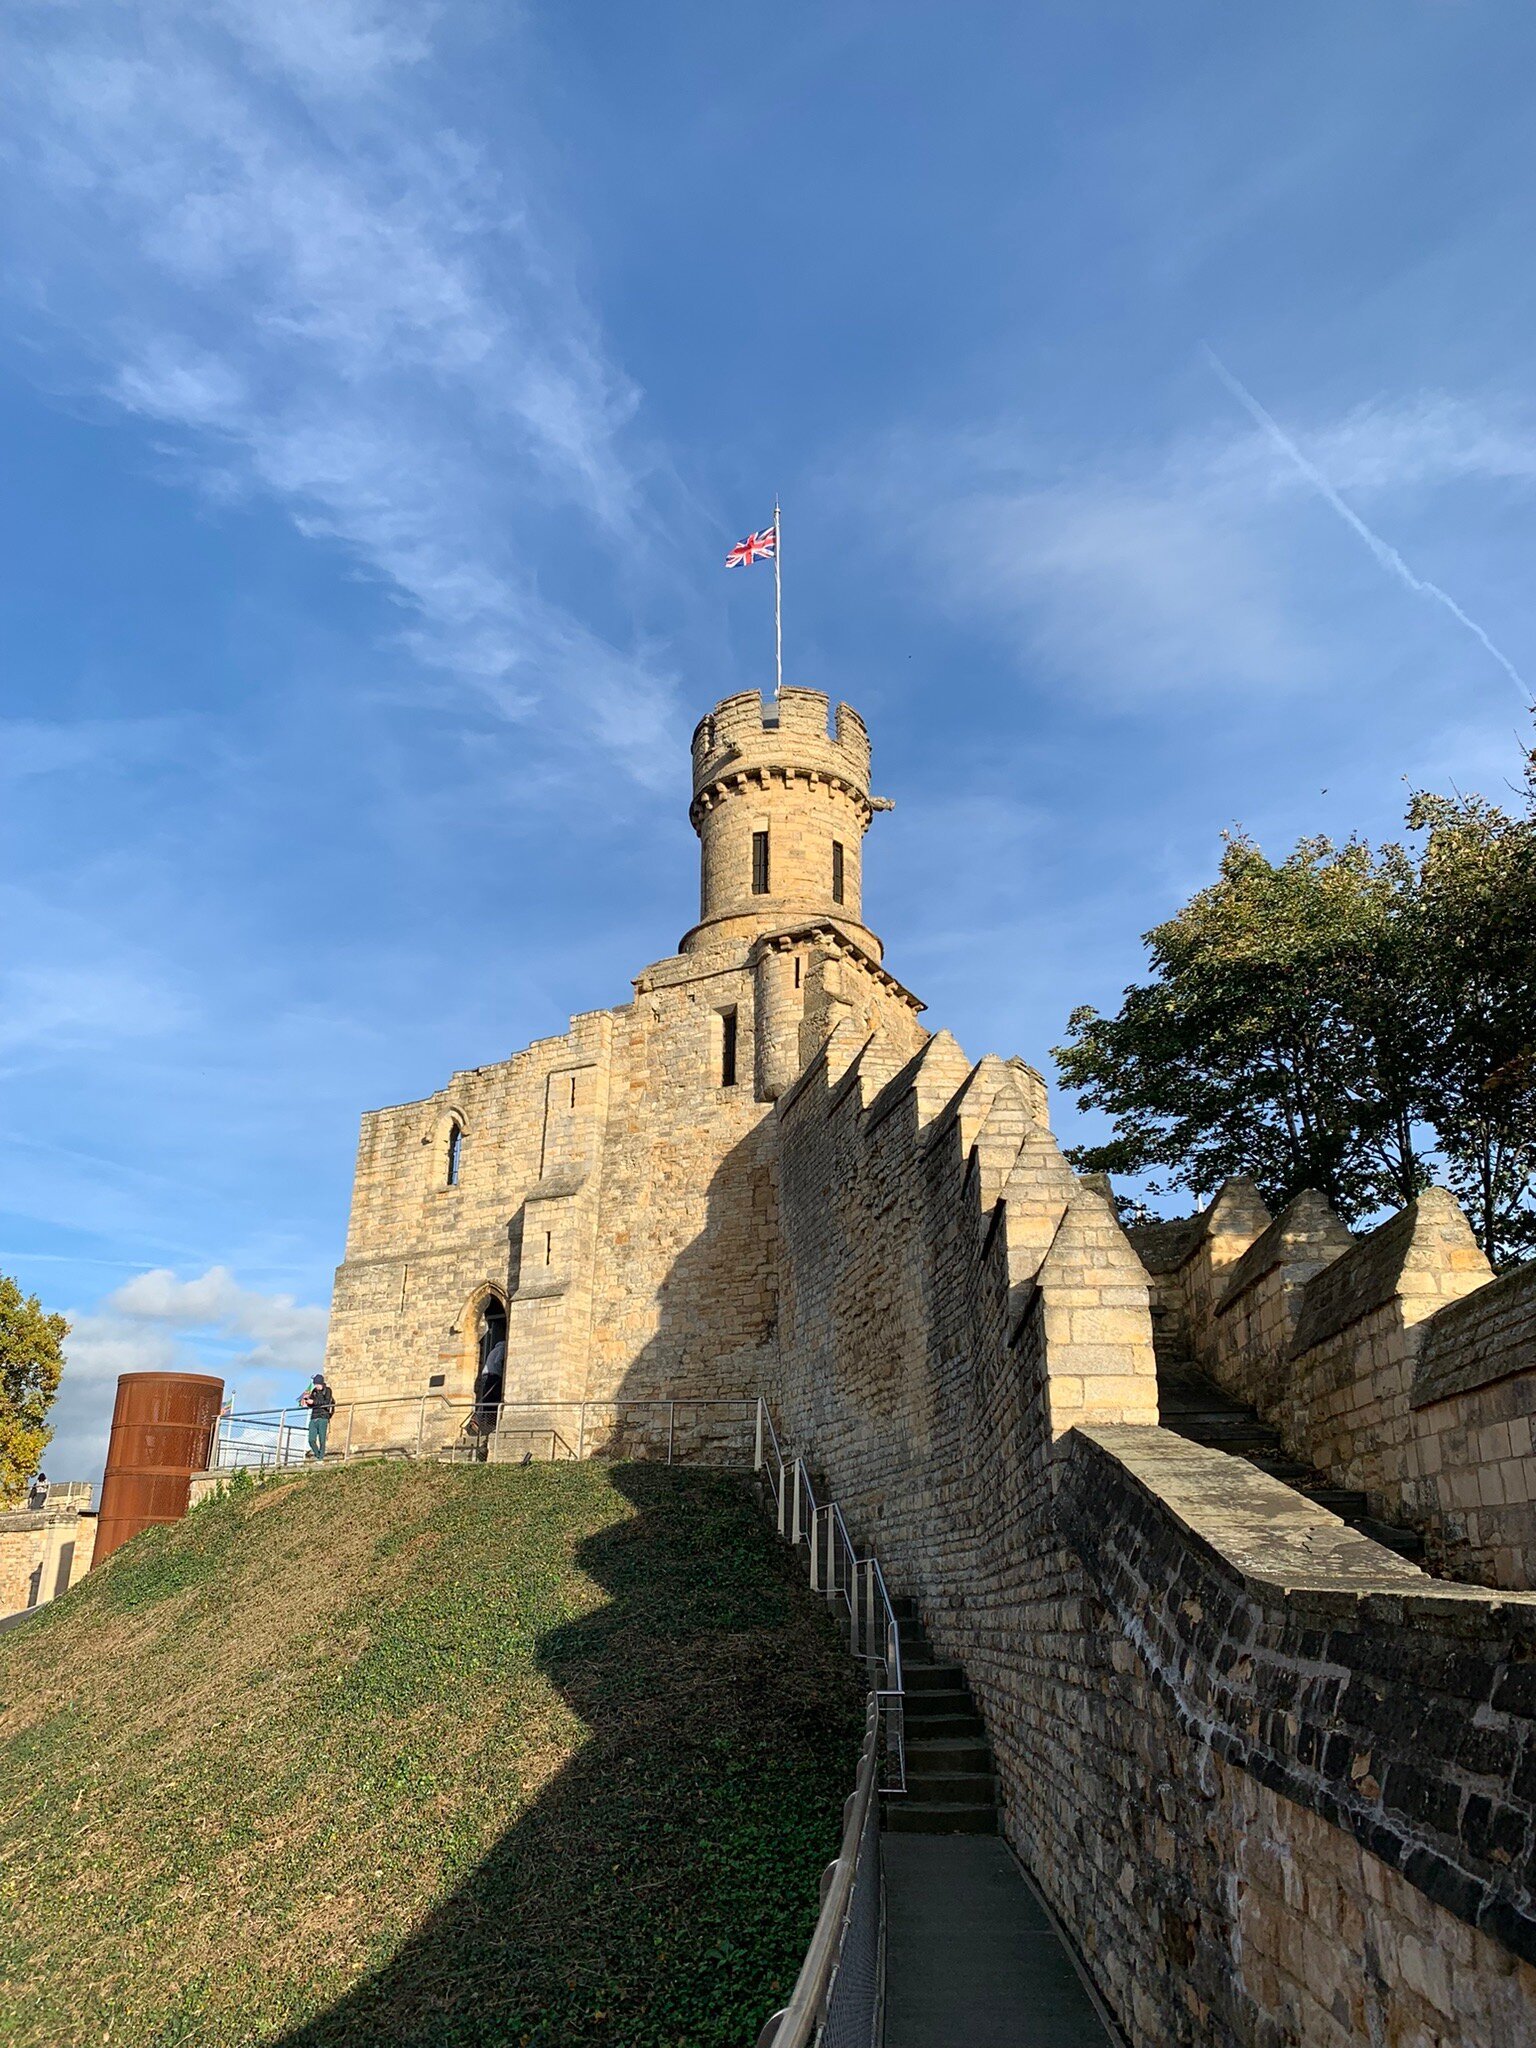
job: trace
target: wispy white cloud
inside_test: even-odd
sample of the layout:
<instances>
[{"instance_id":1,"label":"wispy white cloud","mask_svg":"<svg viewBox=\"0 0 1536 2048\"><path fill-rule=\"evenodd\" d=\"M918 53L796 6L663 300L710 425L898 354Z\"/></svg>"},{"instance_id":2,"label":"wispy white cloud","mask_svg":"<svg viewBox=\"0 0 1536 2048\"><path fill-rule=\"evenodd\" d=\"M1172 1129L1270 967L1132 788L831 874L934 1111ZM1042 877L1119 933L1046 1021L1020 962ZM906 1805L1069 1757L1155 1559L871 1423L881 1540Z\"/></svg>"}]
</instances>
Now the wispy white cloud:
<instances>
[{"instance_id":1,"label":"wispy white cloud","mask_svg":"<svg viewBox=\"0 0 1536 2048\"><path fill-rule=\"evenodd\" d=\"M126 965L58 962L0 970L0 1058L13 1058L22 1053L46 1051L51 1057L129 1038L155 1038L183 1022L186 1014L181 1002L159 981Z\"/></svg>"},{"instance_id":2,"label":"wispy white cloud","mask_svg":"<svg viewBox=\"0 0 1536 2048\"><path fill-rule=\"evenodd\" d=\"M1427 597L1442 607L1479 642L1494 663L1504 671L1527 706L1532 702L1531 693L1519 671L1476 620L1439 585L1415 572L1396 548L1379 536L1346 501L1321 467L1306 454L1210 348L1204 351L1217 377L1297 471L1366 547L1375 561L1410 592Z\"/></svg>"},{"instance_id":3,"label":"wispy white cloud","mask_svg":"<svg viewBox=\"0 0 1536 2048\"><path fill-rule=\"evenodd\" d=\"M67 328L100 393L176 437L172 449L208 490L263 492L284 506L304 533L340 546L398 602L401 644L415 659L516 717L546 697L563 698L586 738L626 725L623 753L645 774L653 763L632 735L666 721L673 684L645 650L610 639L545 594L538 567L542 534L562 521L609 573L659 547L643 494L650 455L630 443L639 394L610 356L574 279L534 175L515 159L516 89L509 98L509 145L494 164L447 125L433 97L432 10L349 0L225 0L213 7L139 4L104 13L84 0L18 8L4 34L9 167L34 226L15 254L38 321Z\"/></svg>"},{"instance_id":4,"label":"wispy white cloud","mask_svg":"<svg viewBox=\"0 0 1536 2048\"><path fill-rule=\"evenodd\" d=\"M878 524L920 559L935 594L953 612L1013 636L1029 669L1115 699L1232 689L1292 693L1361 669L1362 657L1385 669L1409 644L1413 627L1350 601L1320 567L1304 513L1308 499L1322 496L1397 581L1445 609L1523 689L1517 665L1466 610L1407 564L1338 494L1408 507L1422 521L1440 493L1462 487L1528 491L1536 481L1536 422L1430 393L1393 406L1378 402L1289 437L1249 408L1256 432L1186 434L1160 447L1129 448L1120 463L1073 464L1035 427L1006 419L982 431L903 435L855 467L866 504L871 473L890 516Z\"/></svg>"},{"instance_id":5,"label":"wispy white cloud","mask_svg":"<svg viewBox=\"0 0 1536 2048\"><path fill-rule=\"evenodd\" d=\"M86 719L71 721L28 719L0 719L0 783L57 774L131 770L166 754L181 729L177 721L166 719Z\"/></svg>"}]
</instances>

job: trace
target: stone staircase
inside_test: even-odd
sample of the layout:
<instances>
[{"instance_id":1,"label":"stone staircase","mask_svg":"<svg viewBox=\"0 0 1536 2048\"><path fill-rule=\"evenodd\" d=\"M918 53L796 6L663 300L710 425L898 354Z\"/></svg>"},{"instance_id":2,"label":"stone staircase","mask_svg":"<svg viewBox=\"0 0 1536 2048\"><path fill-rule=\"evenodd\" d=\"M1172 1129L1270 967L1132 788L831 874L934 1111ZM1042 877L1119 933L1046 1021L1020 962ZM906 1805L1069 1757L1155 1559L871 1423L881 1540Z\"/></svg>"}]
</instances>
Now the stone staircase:
<instances>
[{"instance_id":1,"label":"stone staircase","mask_svg":"<svg viewBox=\"0 0 1536 2048\"><path fill-rule=\"evenodd\" d=\"M996 1784L990 1747L961 1666L937 1662L911 1599L892 1599L900 1633L904 1692L907 1794L890 1797L884 1804L884 1827L891 1832L926 1834L995 1834L997 1830Z\"/></svg>"},{"instance_id":2,"label":"stone staircase","mask_svg":"<svg viewBox=\"0 0 1536 2048\"><path fill-rule=\"evenodd\" d=\"M1419 1532L1372 1517L1365 1491L1335 1487L1324 1473L1289 1456L1276 1429L1261 1420L1256 1411L1223 1391L1189 1359L1177 1323L1167 1310L1152 1309L1161 1426L1198 1443L1243 1459L1307 1497L1368 1537L1415 1563L1423 1563L1425 1547Z\"/></svg>"}]
</instances>

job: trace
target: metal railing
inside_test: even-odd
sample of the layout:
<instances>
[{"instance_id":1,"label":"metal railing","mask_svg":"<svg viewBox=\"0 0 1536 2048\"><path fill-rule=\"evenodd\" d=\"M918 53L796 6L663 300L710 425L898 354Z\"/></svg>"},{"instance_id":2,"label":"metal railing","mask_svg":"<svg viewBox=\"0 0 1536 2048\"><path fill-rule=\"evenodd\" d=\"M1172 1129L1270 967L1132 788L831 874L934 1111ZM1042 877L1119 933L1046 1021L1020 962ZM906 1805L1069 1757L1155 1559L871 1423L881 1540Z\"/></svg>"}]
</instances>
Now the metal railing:
<instances>
[{"instance_id":1,"label":"metal railing","mask_svg":"<svg viewBox=\"0 0 1536 2048\"><path fill-rule=\"evenodd\" d=\"M819 1501L804 1458L785 1456L765 1401L759 1397L755 1421L754 1468L765 1481L780 1536L795 1549L805 1546L811 1587L846 1611L850 1653L864 1665L871 1679L867 1720L854 1791L845 1804L840 1854L823 1874L819 1917L789 2003L765 2023L756 2048L877 2048L881 2037L884 1978L882 1873L879 1852L880 1791L906 1791L903 1686L899 1629L879 1561L857 1552L838 1503Z\"/></svg>"},{"instance_id":2,"label":"metal railing","mask_svg":"<svg viewBox=\"0 0 1536 2048\"><path fill-rule=\"evenodd\" d=\"M326 1462L390 1455L456 1461L529 1458L535 1461L659 1459L667 1463L698 1463L747 1469L753 1464L757 1402L753 1399L645 1399L503 1402L488 1408L433 1393L337 1403L327 1435ZM220 1416L210 1456L210 1470L289 1468L309 1461L309 1411L297 1405Z\"/></svg>"},{"instance_id":3,"label":"metal railing","mask_svg":"<svg viewBox=\"0 0 1536 2048\"><path fill-rule=\"evenodd\" d=\"M905 1791L904 1702L899 1629L878 1558L857 1553L838 1503L818 1501L804 1459L785 1457L765 1401L758 1398L753 1463L771 1492L779 1535L793 1547L806 1546L811 1587L846 1610L850 1653L871 1670L871 1688L879 1711L882 1736L882 1790Z\"/></svg>"},{"instance_id":4,"label":"metal railing","mask_svg":"<svg viewBox=\"0 0 1536 2048\"><path fill-rule=\"evenodd\" d=\"M884 1982L884 1914L879 1842L878 1790L881 1719L877 1698L871 1695L854 1791L845 1803L839 1856L823 1873L818 1921L788 2004L769 2018L757 2037L756 2048L880 2048Z\"/></svg>"}]
</instances>

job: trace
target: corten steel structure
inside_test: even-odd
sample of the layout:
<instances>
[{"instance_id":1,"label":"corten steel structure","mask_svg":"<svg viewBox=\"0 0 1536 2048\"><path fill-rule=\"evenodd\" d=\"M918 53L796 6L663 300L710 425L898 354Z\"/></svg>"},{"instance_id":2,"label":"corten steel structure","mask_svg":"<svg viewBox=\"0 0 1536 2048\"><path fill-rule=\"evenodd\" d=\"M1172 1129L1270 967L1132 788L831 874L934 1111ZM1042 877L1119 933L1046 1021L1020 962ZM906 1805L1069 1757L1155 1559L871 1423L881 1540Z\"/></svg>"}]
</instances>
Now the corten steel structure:
<instances>
[{"instance_id":1,"label":"corten steel structure","mask_svg":"<svg viewBox=\"0 0 1536 2048\"><path fill-rule=\"evenodd\" d=\"M166 1372L138 1372L119 1377L99 1514L95 1561L99 1561L149 1525L178 1520L187 1513L191 1474L206 1469L224 1392L223 1380L208 1375Z\"/></svg>"}]
</instances>

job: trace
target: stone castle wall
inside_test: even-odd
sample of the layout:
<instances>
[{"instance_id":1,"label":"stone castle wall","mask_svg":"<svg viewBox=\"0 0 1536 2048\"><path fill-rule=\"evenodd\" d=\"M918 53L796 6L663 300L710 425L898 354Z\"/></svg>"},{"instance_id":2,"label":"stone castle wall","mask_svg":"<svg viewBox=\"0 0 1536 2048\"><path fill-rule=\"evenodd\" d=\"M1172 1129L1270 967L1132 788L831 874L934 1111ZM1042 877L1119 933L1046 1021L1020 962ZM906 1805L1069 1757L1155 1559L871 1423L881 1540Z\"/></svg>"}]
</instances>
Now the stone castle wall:
<instances>
[{"instance_id":1,"label":"stone castle wall","mask_svg":"<svg viewBox=\"0 0 1536 2048\"><path fill-rule=\"evenodd\" d=\"M1029 1069L989 1059L973 1070L943 1033L900 1072L877 1042L840 1068L835 1045L780 1102L782 1294L775 1396L784 1436L816 1465L897 1588L916 1597L938 1651L964 1664L995 1747L1007 1832L1075 1939L1134 2043L1524 2042L1536 2038L1536 1933L1529 1882L1536 1827L1536 1699L1525 1683L1536 1648L1536 1602L1445 1588L1256 1469L1158 1429L1149 1278L1103 1197L1076 1181L1050 1138Z\"/></svg>"},{"instance_id":2,"label":"stone castle wall","mask_svg":"<svg viewBox=\"0 0 1536 2048\"><path fill-rule=\"evenodd\" d=\"M97 1517L91 1512L65 1506L0 1513L0 1618L49 1602L63 1593L89 1570L94 1550Z\"/></svg>"},{"instance_id":3,"label":"stone castle wall","mask_svg":"<svg viewBox=\"0 0 1536 2048\"><path fill-rule=\"evenodd\" d=\"M1511 1589L1536 1589L1536 1473L1530 1419L1536 1411L1536 1262L1496 1279L1453 1198L1435 1187L1372 1232L1355 1239L1316 1192L1301 1193L1273 1222L1250 1184L1230 1181L1179 1242L1180 1258L1155 1278L1160 1307L1195 1359L1217 1382L1277 1426L1291 1454L1325 1472L1335 1485L1366 1490L1374 1514L1421 1530L1435 1564L1459 1577Z\"/></svg>"},{"instance_id":4,"label":"stone castle wall","mask_svg":"<svg viewBox=\"0 0 1536 2048\"><path fill-rule=\"evenodd\" d=\"M364 1121L346 1260L338 1273L327 1366L342 1403L469 1396L481 1305L494 1298L508 1317L507 1403L492 1455L518 1455L533 1427L574 1438L559 1402L702 1402L769 1393L786 1443L821 1472L896 1590L916 1598L937 1649L965 1666L998 1759L1005 1830L1072 1935L1135 2048L1468 2048L1536 2042L1536 1595L1439 1584L1273 1478L1158 1427L1156 1329L1280 1424L1300 1454L1389 1503L1434 1513L1440 1548L1492 1577L1535 1548L1515 1499L1527 1466L1536 1283L1490 1280L1454 1206L1436 1194L1359 1242L1312 1196L1273 1219L1248 1183L1230 1182L1202 1218L1162 1227L1140 1257L1105 1191L1076 1178L1050 1134L1042 1077L1020 1060L969 1061L947 1032L931 1036L861 920L859 844L875 810L863 724L815 692L789 691L771 708L754 693L724 700L694 734L693 820L701 838L701 919L618 1007L573 1018L568 1031ZM622 1454L625 1425L584 1421L586 1449ZM1478 1500L1454 1506L1471 1464Z\"/></svg>"}]
</instances>

